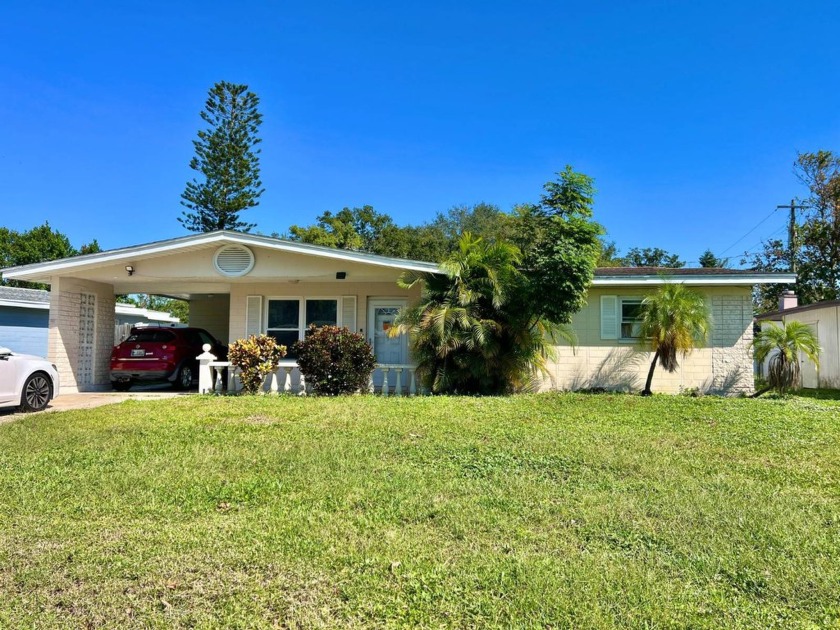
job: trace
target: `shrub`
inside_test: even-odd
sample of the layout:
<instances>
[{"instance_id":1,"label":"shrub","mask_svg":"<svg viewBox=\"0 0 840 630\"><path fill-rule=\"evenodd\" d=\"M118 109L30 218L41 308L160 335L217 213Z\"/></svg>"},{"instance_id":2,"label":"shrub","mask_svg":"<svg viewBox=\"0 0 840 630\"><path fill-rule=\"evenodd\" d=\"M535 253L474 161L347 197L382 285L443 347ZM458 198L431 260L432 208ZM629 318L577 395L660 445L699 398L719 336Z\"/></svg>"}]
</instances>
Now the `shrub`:
<instances>
[{"instance_id":1,"label":"shrub","mask_svg":"<svg viewBox=\"0 0 840 630\"><path fill-rule=\"evenodd\" d=\"M316 394L329 395L349 394L366 388L375 365L375 359L371 346L361 335L336 326L325 326L317 328L313 325L309 329L306 339L295 344L298 365L307 382Z\"/></svg>"},{"instance_id":2,"label":"shrub","mask_svg":"<svg viewBox=\"0 0 840 630\"><path fill-rule=\"evenodd\" d=\"M277 369L280 360L285 356L287 351L286 346L278 345L274 338L266 335L252 335L246 339L240 339L230 344L228 356L231 363L239 368L241 372L240 377L245 393L256 394L260 389L266 377Z\"/></svg>"}]
</instances>

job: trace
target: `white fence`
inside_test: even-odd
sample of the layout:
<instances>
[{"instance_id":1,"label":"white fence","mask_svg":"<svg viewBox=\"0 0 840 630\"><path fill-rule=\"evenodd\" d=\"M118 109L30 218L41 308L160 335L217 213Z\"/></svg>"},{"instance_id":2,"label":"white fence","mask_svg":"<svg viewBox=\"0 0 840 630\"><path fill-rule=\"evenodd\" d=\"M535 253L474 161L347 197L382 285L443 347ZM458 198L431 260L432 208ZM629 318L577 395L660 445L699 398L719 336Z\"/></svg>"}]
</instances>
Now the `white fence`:
<instances>
[{"instance_id":1,"label":"white fence","mask_svg":"<svg viewBox=\"0 0 840 630\"><path fill-rule=\"evenodd\" d=\"M416 375L416 366L407 364L377 364L368 384L368 391L373 394L402 396L422 393L418 385ZM199 393L221 393L225 391L234 392L242 390L238 369L232 366L230 362L216 361L213 355L206 352L199 356ZM282 393L306 395L309 389L295 361L281 361L277 370L265 379L262 389L265 393Z\"/></svg>"}]
</instances>

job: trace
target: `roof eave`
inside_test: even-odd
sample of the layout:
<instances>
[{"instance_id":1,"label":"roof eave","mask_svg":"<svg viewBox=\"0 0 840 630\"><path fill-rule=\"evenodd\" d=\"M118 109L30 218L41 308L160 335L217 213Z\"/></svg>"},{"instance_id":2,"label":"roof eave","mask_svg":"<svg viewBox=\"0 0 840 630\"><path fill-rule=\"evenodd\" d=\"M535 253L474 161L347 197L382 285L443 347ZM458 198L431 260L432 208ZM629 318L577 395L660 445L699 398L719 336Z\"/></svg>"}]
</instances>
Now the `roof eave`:
<instances>
[{"instance_id":1,"label":"roof eave","mask_svg":"<svg viewBox=\"0 0 840 630\"><path fill-rule=\"evenodd\" d=\"M751 274L747 275L672 276L646 275L630 276L626 275L618 276L601 276L593 279L593 286L659 285L670 283L675 283L698 286L751 286L759 284L781 284L794 283L796 279L796 274Z\"/></svg>"},{"instance_id":2,"label":"roof eave","mask_svg":"<svg viewBox=\"0 0 840 630\"><path fill-rule=\"evenodd\" d=\"M387 257L360 252L330 248L293 242L274 238L227 231L218 231L204 234L182 237L131 247L4 269L0 269L0 273L6 278L30 281L49 282L49 278L53 275L92 265L107 264L136 259L138 256L159 254L216 243L231 243L248 244L286 252L330 258L341 261L362 263L380 267L411 271L431 273L440 273L439 266L434 263Z\"/></svg>"},{"instance_id":3,"label":"roof eave","mask_svg":"<svg viewBox=\"0 0 840 630\"><path fill-rule=\"evenodd\" d=\"M0 306L16 308L37 309L49 310L50 306L49 302L35 301L7 300L0 299Z\"/></svg>"}]
</instances>

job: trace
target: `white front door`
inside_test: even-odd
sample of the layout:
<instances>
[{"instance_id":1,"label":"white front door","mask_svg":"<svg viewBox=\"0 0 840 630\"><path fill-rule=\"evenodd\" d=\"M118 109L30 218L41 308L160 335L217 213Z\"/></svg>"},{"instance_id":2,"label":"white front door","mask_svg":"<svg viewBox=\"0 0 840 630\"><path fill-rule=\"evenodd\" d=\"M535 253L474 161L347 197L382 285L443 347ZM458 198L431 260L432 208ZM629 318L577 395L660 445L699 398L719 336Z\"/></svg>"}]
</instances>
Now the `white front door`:
<instances>
[{"instance_id":1,"label":"white front door","mask_svg":"<svg viewBox=\"0 0 840 630\"><path fill-rule=\"evenodd\" d=\"M373 348L377 364L403 365L408 362L408 343L407 335L401 335L394 337L389 336L389 331L393 326L396 317L401 308L405 307L408 302L404 299L390 299L378 298L368 300L368 340Z\"/></svg>"}]
</instances>

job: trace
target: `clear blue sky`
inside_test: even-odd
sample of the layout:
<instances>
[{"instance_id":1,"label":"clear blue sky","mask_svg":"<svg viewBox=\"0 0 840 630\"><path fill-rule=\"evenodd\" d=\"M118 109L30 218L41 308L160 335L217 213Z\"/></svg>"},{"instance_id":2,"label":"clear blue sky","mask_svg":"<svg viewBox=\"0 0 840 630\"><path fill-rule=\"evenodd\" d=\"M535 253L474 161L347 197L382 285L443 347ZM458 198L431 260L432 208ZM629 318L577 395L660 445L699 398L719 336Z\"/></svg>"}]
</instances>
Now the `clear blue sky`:
<instances>
[{"instance_id":1,"label":"clear blue sky","mask_svg":"<svg viewBox=\"0 0 840 630\"><path fill-rule=\"evenodd\" d=\"M242 215L265 233L285 231L291 223L310 224L321 211L369 203L403 223L420 223L456 204L495 203L502 207L539 198L542 184L567 163L597 179L596 216L620 247L660 246L694 262L707 246L720 254L780 205L805 192L791 171L798 150L840 149L840 2L693 2L441 2L403 3L323 2L53 2L9 0L0 7L0 218L1 225L23 231L47 220L78 245L95 238L107 249L182 235L180 194L193 173L188 167L207 91L218 79L247 84L261 97L263 195L260 206ZM774 233L783 234L786 215L779 211L726 253L735 256Z\"/></svg>"}]
</instances>

